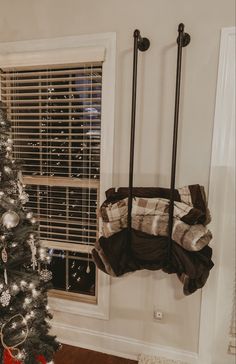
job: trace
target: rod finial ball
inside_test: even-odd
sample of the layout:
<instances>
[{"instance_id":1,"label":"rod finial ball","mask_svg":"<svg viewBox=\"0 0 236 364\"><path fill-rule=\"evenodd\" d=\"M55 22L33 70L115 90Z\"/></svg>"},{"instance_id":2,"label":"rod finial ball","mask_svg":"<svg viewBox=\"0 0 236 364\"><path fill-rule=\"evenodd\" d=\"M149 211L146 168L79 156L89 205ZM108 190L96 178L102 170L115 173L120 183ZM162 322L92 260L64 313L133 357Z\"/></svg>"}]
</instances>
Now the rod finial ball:
<instances>
[{"instance_id":1,"label":"rod finial ball","mask_svg":"<svg viewBox=\"0 0 236 364\"><path fill-rule=\"evenodd\" d=\"M180 23L178 27L178 32L184 32L184 27L185 27L183 23Z\"/></svg>"},{"instance_id":2,"label":"rod finial ball","mask_svg":"<svg viewBox=\"0 0 236 364\"><path fill-rule=\"evenodd\" d=\"M140 36L140 32L137 28L134 32L134 35L133 36L138 38Z\"/></svg>"}]
</instances>

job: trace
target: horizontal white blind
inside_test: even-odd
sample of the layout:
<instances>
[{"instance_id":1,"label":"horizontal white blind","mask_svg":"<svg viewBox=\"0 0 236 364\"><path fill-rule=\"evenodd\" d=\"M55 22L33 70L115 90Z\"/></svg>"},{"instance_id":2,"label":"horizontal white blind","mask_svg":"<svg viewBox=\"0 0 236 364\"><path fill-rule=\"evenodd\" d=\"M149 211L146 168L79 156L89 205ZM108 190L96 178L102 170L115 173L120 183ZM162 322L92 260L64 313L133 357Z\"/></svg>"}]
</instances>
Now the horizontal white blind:
<instances>
[{"instance_id":1,"label":"horizontal white blind","mask_svg":"<svg viewBox=\"0 0 236 364\"><path fill-rule=\"evenodd\" d=\"M38 218L40 235L42 240L46 240L52 242L54 241L62 243L67 242L81 244L91 245L95 243L97 235L97 208L98 190L89 188L55 187L28 185L27 188L27 192L29 195L29 201L28 205Z\"/></svg>"},{"instance_id":2,"label":"horizontal white blind","mask_svg":"<svg viewBox=\"0 0 236 364\"><path fill-rule=\"evenodd\" d=\"M6 103L12 123L12 131L14 138L15 152L24 162L24 175L35 176L52 176L99 179L100 163L101 103L102 81L102 64L88 64L78 67L58 69L21 71L1 72L2 99Z\"/></svg>"},{"instance_id":3,"label":"horizontal white blind","mask_svg":"<svg viewBox=\"0 0 236 364\"><path fill-rule=\"evenodd\" d=\"M100 167L101 117L102 85L102 63L94 62L68 66L32 67L30 69L8 68L1 71L1 90L2 100L7 109L8 116L12 124L12 134L14 141L14 157L23 161L23 174L29 196L29 201L28 205L38 217L40 236L42 240L56 244L87 245L88 247L95 243L98 229L97 222L97 211L99 191Z\"/></svg>"}]
</instances>

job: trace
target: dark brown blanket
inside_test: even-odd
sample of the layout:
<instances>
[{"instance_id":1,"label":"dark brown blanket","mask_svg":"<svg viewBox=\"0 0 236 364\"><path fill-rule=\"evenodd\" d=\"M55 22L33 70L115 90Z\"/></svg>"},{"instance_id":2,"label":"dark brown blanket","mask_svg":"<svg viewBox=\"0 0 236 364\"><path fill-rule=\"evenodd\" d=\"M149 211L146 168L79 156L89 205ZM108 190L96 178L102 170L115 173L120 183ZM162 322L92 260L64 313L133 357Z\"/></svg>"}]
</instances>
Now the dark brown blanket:
<instances>
[{"instance_id":1,"label":"dark brown blanket","mask_svg":"<svg viewBox=\"0 0 236 364\"><path fill-rule=\"evenodd\" d=\"M124 274L138 270L146 269L151 270L157 270L161 269L168 274L176 273L184 285L183 290L185 295L193 294L198 289L203 287L209 275L210 271L214 265L211 259L212 253L212 249L208 246L204 247L200 252L191 252L187 251L173 241L172 244L172 250L170 262L167 261L168 247L168 237L152 236L136 230L132 230L132 235L125 229L115 234L108 238L101 237L92 252L93 258L99 269L110 275L118 277Z\"/></svg>"}]
</instances>

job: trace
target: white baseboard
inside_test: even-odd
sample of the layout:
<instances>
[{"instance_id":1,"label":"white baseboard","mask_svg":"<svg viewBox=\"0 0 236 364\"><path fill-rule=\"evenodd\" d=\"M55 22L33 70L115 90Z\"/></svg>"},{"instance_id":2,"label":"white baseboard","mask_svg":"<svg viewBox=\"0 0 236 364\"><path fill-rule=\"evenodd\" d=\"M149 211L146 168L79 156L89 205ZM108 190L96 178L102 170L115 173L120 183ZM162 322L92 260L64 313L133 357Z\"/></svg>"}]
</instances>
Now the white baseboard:
<instances>
[{"instance_id":1,"label":"white baseboard","mask_svg":"<svg viewBox=\"0 0 236 364\"><path fill-rule=\"evenodd\" d=\"M71 326L57 322L53 322L52 332L56 334L60 342L65 344L83 348L129 359L137 360L140 353L181 361L191 364L200 364L198 360L198 355L197 353L180 350L171 347L167 347L134 339L122 336L115 335Z\"/></svg>"}]
</instances>

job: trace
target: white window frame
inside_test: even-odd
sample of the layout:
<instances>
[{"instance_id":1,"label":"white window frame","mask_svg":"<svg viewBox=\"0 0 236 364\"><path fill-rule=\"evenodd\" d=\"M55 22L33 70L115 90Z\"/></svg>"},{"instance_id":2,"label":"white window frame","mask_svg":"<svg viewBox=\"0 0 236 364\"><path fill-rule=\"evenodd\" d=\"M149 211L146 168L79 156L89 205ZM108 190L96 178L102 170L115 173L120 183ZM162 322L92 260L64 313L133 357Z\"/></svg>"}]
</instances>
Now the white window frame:
<instances>
[{"instance_id":1,"label":"white window frame","mask_svg":"<svg viewBox=\"0 0 236 364\"><path fill-rule=\"evenodd\" d=\"M59 54L62 59L64 64L71 63L71 59L75 62L79 56L77 63L89 61L96 61L96 57L103 52L105 52L103 65L102 104L101 127L102 132L101 139L100 199L102 202L106 190L113 185L113 160L114 138L115 98L116 52L116 33L104 33L98 34L72 36L60 38L21 41L17 42L0 43L0 68L7 67L32 66L41 64L45 57L45 64L53 64ZM55 297L49 297L49 304L52 310L75 314L107 320L109 319L110 294L110 277L97 269L97 304L81 302Z\"/></svg>"},{"instance_id":2,"label":"white window frame","mask_svg":"<svg viewBox=\"0 0 236 364\"><path fill-rule=\"evenodd\" d=\"M200 325L199 338L199 350L198 355L200 364L215 364L214 356L219 354L216 338L216 331L217 325L223 318L224 324L221 329L222 342L225 343L225 359L218 358L223 363L234 363L234 356L227 354L228 337L233 299L233 289L234 273L232 268L235 257L231 250L231 259L227 260L222 265L222 259L225 259L226 253L224 246L230 236L229 228L225 221L230 221L231 217L227 206L224 202L229 195L228 184L222 188L223 181L229 181L232 177L231 161L232 155L230 140L231 142L235 136L232 132L233 128L232 108L234 97L234 82L232 78L232 63L236 62L231 55L235 53L236 27L222 28L221 33L221 40L218 71L217 92L216 97L213 138L210 172L209 191L209 205L213 218L211 225L211 230L215 239L214 248L214 261L215 265L208 282L202 293ZM225 318L228 313L228 317L225 321ZM230 191L231 196L234 194Z\"/></svg>"}]
</instances>

